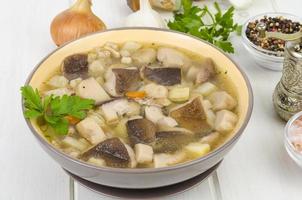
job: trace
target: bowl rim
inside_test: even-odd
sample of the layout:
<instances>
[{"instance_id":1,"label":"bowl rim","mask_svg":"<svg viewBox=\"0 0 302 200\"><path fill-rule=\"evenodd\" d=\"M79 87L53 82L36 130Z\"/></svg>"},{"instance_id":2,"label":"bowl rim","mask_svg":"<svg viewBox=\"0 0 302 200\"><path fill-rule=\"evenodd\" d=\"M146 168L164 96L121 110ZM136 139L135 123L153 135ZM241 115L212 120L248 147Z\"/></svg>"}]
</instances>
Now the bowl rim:
<instances>
[{"instance_id":1,"label":"bowl rim","mask_svg":"<svg viewBox=\"0 0 302 200\"><path fill-rule=\"evenodd\" d=\"M281 56L277 56L278 52L276 52L264 49L256 45L248 39L246 33L245 34L249 22L254 21L259 18L261 17L268 16L268 17L273 16L285 16L285 18L287 18L286 16L288 16L289 19L294 20L293 18L299 19L300 20L299 23L302 23L302 18L298 16L289 13L281 12L264 12L266 13L261 13L253 16L247 19L244 23L242 27L241 36L243 40L243 42L246 46L250 47L254 50L259 54L266 56L273 59L277 59L278 61L282 61L284 58L284 52L282 52Z\"/></svg>"},{"instance_id":2,"label":"bowl rim","mask_svg":"<svg viewBox=\"0 0 302 200\"><path fill-rule=\"evenodd\" d=\"M48 58L54 54L59 50L72 43L76 43L84 38L89 37L107 32L121 31L130 30L142 30L164 32L168 32L174 34L179 34L189 38L206 44L214 48L228 58L234 65L238 69L244 80L247 86L248 90L248 109L242 125L234 136L221 146L208 154L202 157L186 162L182 163L172 166L157 168L136 168L132 169L126 168L122 168L102 167L96 166L72 157L56 148L47 141L36 131L32 125L31 120L25 118L24 113L25 111L24 100L21 95L21 100L23 116L29 128L33 134L40 143L41 144L54 153L76 164L102 172L118 173L139 174L154 173L159 172L179 169L184 168L188 166L194 165L202 161L207 160L214 156L218 154L222 151L229 146L241 136L249 121L250 120L254 104L252 87L248 78L244 71L239 67L232 58L221 50L212 44L197 37L184 33L172 30L149 27L123 27L121 28L117 28L100 31L85 35L75 40L68 42L52 51L43 58L34 68L28 76L24 85L28 85L32 78L35 73L38 69Z\"/></svg>"}]
</instances>

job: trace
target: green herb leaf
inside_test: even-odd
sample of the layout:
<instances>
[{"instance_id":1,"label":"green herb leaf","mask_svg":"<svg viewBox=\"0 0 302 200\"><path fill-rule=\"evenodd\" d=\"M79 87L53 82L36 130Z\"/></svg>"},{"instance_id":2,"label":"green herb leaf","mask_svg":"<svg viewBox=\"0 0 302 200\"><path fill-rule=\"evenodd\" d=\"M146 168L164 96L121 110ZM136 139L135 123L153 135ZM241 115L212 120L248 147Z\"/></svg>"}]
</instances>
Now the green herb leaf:
<instances>
[{"instance_id":1,"label":"green herb leaf","mask_svg":"<svg viewBox=\"0 0 302 200\"><path fill-rule=\"evenodd\" d=\"M218 41L220 40L216 41L215 42L214 44L222 49L226 52L230 53L234 53L234 49L231 42L225 41Z\"/></svg>"},{"instance_id":2,"label":"green herb leaf","mask_svg":"<svg viewBox=\"0 0 302 200\"><path fill-rule=\"evenodd\" d=\"M168 22L168 27L173 30L188 33L195 36L207 41L215 45L225 51L229 53L233 53L234 49L232 45L228 40L231 33L234 32L239 33L241 28L238 24L234 23L233 17L234 13L234 7L230 7L227 11L223 13L217 2L214 3L214 7L217 12L214 14L210 12L207 6L201 8L197 6L193 6L192 0L182 0L182 9L179 11L174 13L174 20ZM206 24L203 18L206 17L212 20L210 24Z\"/></svg>"},{"instance_id":3,"label":"green herb leaf","mask_svg":"<svg viewBox=\"0 0 302 200\"><path fill-rule=\"evenodd\" d=\"M64 118L60 118L58 122L57 120L57 123L53 124L50 124L51 126L55 131L58 135L66 135L68 131L69 125L68 120L67 120Z\"/></svg>"},{"instance_id":4,"label":"green herb leaf","mask_svg":"<svg viewBox=\"0 0 302 200\"><path fill-rule=\"evenodd\" d=\"M34 91L32 87L24 86L25 87L21 87L21 93L24 99L24 103L26 106L27 107L33 110L37 110L35 111L40 112L43 110L42 104L38 90L36 90Z\"/></svg>"},{"instance_id":5,"label":"green herb leaf","mask_svg":"<svg viewBox=\"0 0 302 200\"><path fill-rule=\"evenodd\" d=\"M53 128L58 135L66 135L68 131L69 121L64 117L68 116L72 116L77 118L82 119L86 117L86 111L93 108L95 101L90 99L83 99L77 96L72 96L64 95L61 97L56 97L52 95L46 96L42 99L38 91L39 90L35 90L30 86L21 87L21 90L24 101L25 111L25 117L27 118L34 119L40 117L50 126Z\"/></svg>"}]
</instances>

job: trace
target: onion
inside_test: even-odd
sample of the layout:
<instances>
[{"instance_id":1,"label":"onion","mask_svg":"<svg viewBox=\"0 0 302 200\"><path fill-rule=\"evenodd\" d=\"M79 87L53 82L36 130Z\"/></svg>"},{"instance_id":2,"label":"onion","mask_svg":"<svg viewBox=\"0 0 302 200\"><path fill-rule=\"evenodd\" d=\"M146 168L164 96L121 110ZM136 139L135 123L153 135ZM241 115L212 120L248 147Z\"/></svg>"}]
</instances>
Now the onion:
<instances>
[{"instance_id":1,"label":"onion","mask_svg":"<svg viewBox=\"0 0 302 200\"><path fill-rule=\"evenodd\" d=\"M102 20L92 13L91 6L92 5L91 0L77 0L75 4L55 17L52 22L50 27L51 31L51 35L53 40L57 46L59 46L67 42L78 38L81 36L97 31L106 29L106 27Z\"/></svg>"}]
</instances>

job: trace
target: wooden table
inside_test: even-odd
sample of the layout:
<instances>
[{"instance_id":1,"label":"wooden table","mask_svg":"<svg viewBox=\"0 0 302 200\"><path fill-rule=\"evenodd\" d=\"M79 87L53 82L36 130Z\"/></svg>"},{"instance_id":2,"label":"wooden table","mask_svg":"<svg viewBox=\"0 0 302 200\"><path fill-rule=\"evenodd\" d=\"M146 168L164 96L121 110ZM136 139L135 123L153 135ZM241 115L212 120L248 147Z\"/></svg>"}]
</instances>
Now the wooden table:
<instances>
[{"instance_id":1,"label":"wooden table","mask_svg":"<svg viewBox=\"0 0 302 200\"><path fill-rule=\"evenodd\" d=\"M2 110L0 132L0 200L56 200L69 199L84 200L111 199L91 192L76 183L74 185L63 171L39 146L27 127L22 117L19 88L23 85L27 76L32 69L43 57L56 48L50 39L49 28L50 21L58 12L68 7L73 2L69 0L26 0L10 1L0 0L1 4L0 23L2 25L0 35L1 52L0 73L0 88L1 94L0 103ZM255 104L252 117L246 130L236 146L226 157L216 173L209 179L197 187L189 191L169 199L240 200L244 199L251 200L265 200L269 199L280 200L302 200L302 171L288 156L283 146L283 133L284 123L274 113L271 99L274 88L281 76L280 72L268 71L257 66L252 58L242 46L240 38L234 36L233 40L236 48L236 53L232 56L246 72L249 77L253 87ZM248 17L262 12L273 11L283 11L302 16L300 11L302 4L302 0L254 0L253 5L246 11L239 11L236 16L239 22L243 22ZM131 12L126 5L125 0L94 0L94 12L103 19L110 28L123 26L123 19ZM163 13L166 18L171 14Z\"/></svg>"}]
</instances>

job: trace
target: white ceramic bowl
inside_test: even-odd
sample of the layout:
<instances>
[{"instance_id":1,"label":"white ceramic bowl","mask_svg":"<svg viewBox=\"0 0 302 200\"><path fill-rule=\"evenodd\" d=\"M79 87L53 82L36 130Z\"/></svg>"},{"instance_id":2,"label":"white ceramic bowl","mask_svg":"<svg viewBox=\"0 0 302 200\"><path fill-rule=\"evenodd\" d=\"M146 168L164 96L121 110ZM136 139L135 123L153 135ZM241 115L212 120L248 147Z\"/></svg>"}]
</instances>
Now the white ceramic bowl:
<instances>
[{"instance_id":1,"label":"white ceramic bowl","mask_svg":"<svg viewBox=\"0 0 302 200\"><path fill-rule=\"evenodd\" d=\"M196 176L206 171L220 162L236 143L243 132L250 118L253 105L253 96L250 84L244 72L224 53L212 45L195 37L173 31L150 28L125 28L121 29L113 29L83 37L67 44L57 49L40 62L29 77L27 83L35 88L39 88L48 76L58 70L61 63L64 58L75 53L86 52L109 41L113 42L122 43L129 41L135 41L145 43L149 43L153 42L158 44L174 46L200 54L206 57L211 57L215 62L219 70L229 72L225 75L234 85L234 92L236 93L238 104L238 122L235 128L226 139L225 143L205 156L191 161L173 166L158 168L133 169L98 167L71 157L58 149L45 140L41 130L37 124L30 120L26 120L30 129L39 142L43 149L61 165L65 169L78 176L91 182L113 187L139 189L160 187L178 183Z\"/></svg>"},{"instance_id":2,"label":"white ceramic bowl","mask_svg":"<svg viewBox=\"0 0 302 200\"><path fill-rule=\"evenodd\" d=\"M298 17L290 14L278 12L279 13L273 13L269 12L267 13L263 13L255 16L247 20L244 24L242 29L242 33L241 35L244 46L253 57L258 65L260 66L271 70L280 71L283 69L284 53L277 52L266 50L256 45L249 40L246 35L246 30L249 23L262 18L265 16L270 17L275 17L282 16L287 19L290 19L294 21L302 22L301 18Z\"/></svg>"}]
</instances>

